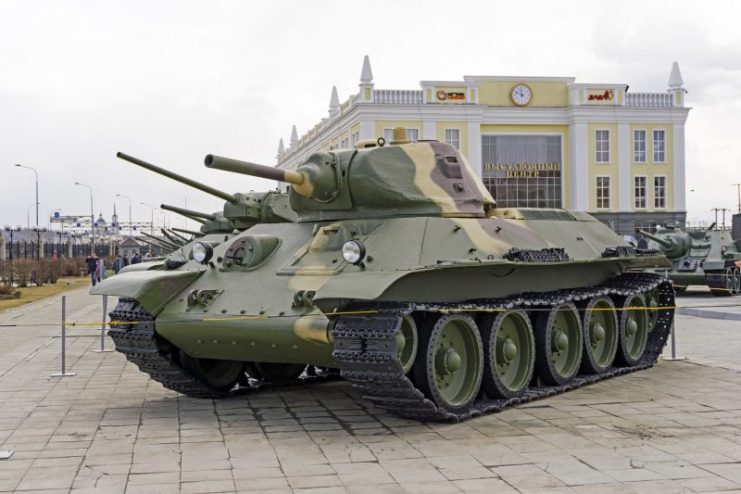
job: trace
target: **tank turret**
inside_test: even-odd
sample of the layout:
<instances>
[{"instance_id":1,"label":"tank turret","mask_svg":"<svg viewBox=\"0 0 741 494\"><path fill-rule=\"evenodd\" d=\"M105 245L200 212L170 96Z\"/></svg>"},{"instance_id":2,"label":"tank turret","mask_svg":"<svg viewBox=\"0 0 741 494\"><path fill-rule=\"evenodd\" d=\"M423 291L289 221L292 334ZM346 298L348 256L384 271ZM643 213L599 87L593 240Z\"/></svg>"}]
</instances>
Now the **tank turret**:
<instances>
[{"instance_id":1,"label":"tank turret","mask_svg":"<svg viewBox=\"0 0 741 494\"><path fill-rule=\"evenodd\" d=\"M349 217L385 217L398 215L460 217L486 217L494 201L463 156L452 146L437 142L408 143L405 133L397 130L397 134L390 146L382 139L378 139L376 146L362 149L319 152L312 155L295 170L284 170L213 155L206 156L204 164L208 167L284 182L291 184L289 199L291 207L298 215L300 221L313 221L339 219Z\"/></svg>"},{"instance_id":2,"label":"tank turret","mask_svg":"<svg viewBox=\"0 0 741 494\"><path fill-rule=\"evenodd\" d=\"M692 241L689 234L680 230L671 229L660 232L655 235L649 233L643 230L639 230L640 234L660 245L661 249L668 258L675 259L686 255L692 245Z\"/></svg>"}]
</instances>

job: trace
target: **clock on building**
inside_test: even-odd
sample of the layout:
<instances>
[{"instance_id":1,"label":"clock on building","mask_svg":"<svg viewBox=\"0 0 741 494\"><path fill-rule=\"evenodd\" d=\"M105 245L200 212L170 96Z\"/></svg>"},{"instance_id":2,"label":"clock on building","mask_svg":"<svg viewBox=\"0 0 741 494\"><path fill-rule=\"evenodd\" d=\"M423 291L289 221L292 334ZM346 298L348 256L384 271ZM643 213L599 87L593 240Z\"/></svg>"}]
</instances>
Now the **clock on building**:
<instances>
[{"instance_id":1,"label":"clock on building","mask_svg":"<svg viewBox=\"0 0 741 494\"><path fill-rule=\"evenodd\" d=\"M517 84L512 88L511 93L511 98L514 104L518 106L526 106L531 101L532 97L532 90L525 84Z\"/></svg>"}]
</instances>

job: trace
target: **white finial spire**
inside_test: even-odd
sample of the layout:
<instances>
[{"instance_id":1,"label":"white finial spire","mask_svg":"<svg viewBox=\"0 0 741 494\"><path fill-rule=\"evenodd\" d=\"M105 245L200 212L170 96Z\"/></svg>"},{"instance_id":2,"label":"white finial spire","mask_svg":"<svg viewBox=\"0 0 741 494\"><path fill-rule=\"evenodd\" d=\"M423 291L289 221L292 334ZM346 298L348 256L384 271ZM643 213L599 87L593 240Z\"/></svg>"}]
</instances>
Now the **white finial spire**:
<instances>
[{"instance_id":1,"label":"white finial spire","mask_svg":"<svg viewBox=\"0 0 741 494\"><path fill-rule=\"evenodd\" d=\"M683 79L679 67L678 62L673 62L673 63L668 83L669 89L677 89L682 88L683 84Z\"/></svg>"},{"instance_id":2,"label":"white finial spire","mask_svg":"<svg viewBox=\"0 0 741 494\"><path fill-rule=\"evenodd\" d=\"M281 138L279 139L278 154L279 156L283 155L285 153L285 149L283 139Z\"/></svg>"},{"instance_id":3,"label":"white finial spire","mask_svg":"<svg viewBox=\"0 0 741 494\"><path fill-rule=\"evenodd\" d=\"M293 125L291 133L290 142L290 147L294 149L298 142L298 138L296 126L294 125Z\"/></svg>"},{"instance_id":4,"label":"white finial spire","mask_svg":"<svg viewBox=\"0 0 741 494\"><path fill-rule=\"evenodd\" d=\"M373 81L373 76L368 55L365 54L362 69L360 79L361 84L371 84Z\"/></svg>"},{"instance_id":5,"label":"white finial spire","mask_svg":"<svg viewBox=\"0 0 741 494\"><path fill-rule=\"evenodd\" d=\"M336 86L333 86L330 99L329 110L329 115L332 116L336 115L339 111L339 100Z\"/></svg>"}]
</instances>

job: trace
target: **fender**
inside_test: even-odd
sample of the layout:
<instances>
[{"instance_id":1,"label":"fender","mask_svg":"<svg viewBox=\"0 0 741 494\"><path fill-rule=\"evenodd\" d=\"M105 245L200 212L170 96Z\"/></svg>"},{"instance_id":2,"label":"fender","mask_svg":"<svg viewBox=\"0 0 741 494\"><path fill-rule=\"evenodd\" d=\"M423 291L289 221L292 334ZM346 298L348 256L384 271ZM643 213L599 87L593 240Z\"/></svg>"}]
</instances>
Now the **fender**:
<instances>
[{"instance_id":1,"label":"fender","mask_svg":"<svg viewBox=\"0 0 741 494\"><path fill-rule=\"evenodd\" d=\"M132 271L114 276L103 281L91 289L89 293L93 295L104 295L133 298L140 302L149 313L156 315L165 305L199 277L204 271L166 271L155 270L151 271Z\"/></svg>"}]
</instances>

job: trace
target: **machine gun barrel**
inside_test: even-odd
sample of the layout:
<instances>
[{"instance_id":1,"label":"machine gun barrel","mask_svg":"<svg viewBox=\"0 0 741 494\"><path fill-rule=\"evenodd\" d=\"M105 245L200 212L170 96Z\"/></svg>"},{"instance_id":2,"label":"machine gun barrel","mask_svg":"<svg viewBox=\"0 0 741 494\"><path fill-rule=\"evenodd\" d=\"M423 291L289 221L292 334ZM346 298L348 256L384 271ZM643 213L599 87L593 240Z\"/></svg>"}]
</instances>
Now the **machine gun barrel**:
<instances>
[{"instance_id":1,"label":"machine gun barrel","mask_svg":"<svg viewBox=\"0 0 741 494\"><path fill-rule=\"evenodd\" d=\"M656 236L643 230L638 229L640 230L637 231L642 235L656 242L666 248L672 247L673 243L669 241Z\"/></svg>"},{"instance_id":2,"label":"machine gun barrel","mask_svg":"<svg viewBox=\"0 0 741 494\"><path fill-rule=\"evenodd\" d=\"M286 170L233 159L208 154L205 159L204 162L207 167L217 169L278 181L289 183L295 185L302 185L305 180L305 175L296 171Z\"/></svg>"},{"instance_id":3,"label":"machine gun barrel","mask_svg":"<svg viewBox=\"0 0 741 494\"><path fill-rule=\"evenodd\" d=\"M121 152L117 152L117 157L124 160L137 165L154 172L190 186L220 198L231 203L238 203L237 197L231 194L224 192L178 174L149 163Z\"/></svg>"},{"instance_id":4,"label":"machine gun barrel","mask_svg":"<svg viewBox=\"0 0 741 494\"><path fill-rule=\"evenodd\" d=\"M165 204L161 204L160 207L165 210L174 212L192 219L200 218L211 221L215 219L215 215L178 207Z\"/></svg>"}]
</instances>

